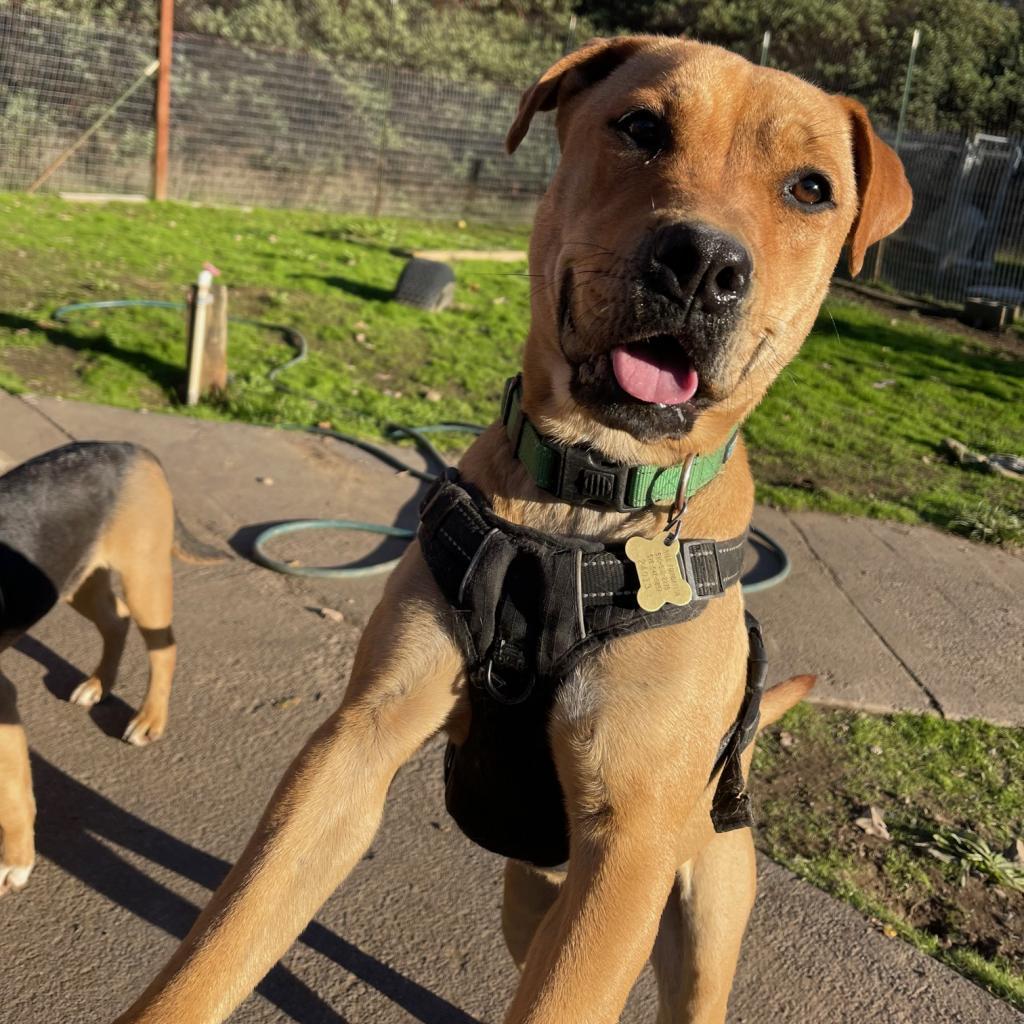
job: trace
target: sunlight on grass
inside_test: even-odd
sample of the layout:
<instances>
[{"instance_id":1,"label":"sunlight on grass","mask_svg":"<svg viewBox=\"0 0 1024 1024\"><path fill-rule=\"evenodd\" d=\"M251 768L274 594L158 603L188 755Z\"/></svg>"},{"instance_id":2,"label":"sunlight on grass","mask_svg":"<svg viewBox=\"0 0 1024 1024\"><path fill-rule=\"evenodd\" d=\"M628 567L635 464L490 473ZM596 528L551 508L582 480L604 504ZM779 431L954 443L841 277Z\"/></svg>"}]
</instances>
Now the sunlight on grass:
<instances>
[{"instance_id":1,"label":"sunlight on grass","mask_svg":"<svg viewBox=\"0 0 1024 1024\"><path fill-rule=\"evenodd\" d=\"M0 386L125 406L182 412L175 393L184 373L185 329L182 315L153 310L84 314L65 324L49 319L54 307L69 302L120 296L180 300L205 260L215 263L231 290L231 313L296 328L310 341L310 360L288 371L282 382L313 397L311 402L273 390L264 375L291 355L278 333L235 324L231 330L232 383L228 395L189 414L271 424L328 420L338 429L378 438L389 423L415 424L450 419L489 422L495 415L503 380L517 369L528 322L531 282L525 264L458 263L456 307L438 316L397 305L389 299L405 259L393 247L525 248L527 238L516 230L288 211L203 208L179 204L76 205L51 197L0 196L5 232L0 244ZM798 358L782 375L745 427L761 500L789 508L806 508L964 529L965 509L990 508L1005 528L1024 506L1020 483L951 466L936 451L941 438L952 435L977 450L1024 452L1024 360L927 326L892 318L833 296ZM1002 528L982 531L985 539L1013 543L1018 535Z\"/></svg>"}]
</instances>

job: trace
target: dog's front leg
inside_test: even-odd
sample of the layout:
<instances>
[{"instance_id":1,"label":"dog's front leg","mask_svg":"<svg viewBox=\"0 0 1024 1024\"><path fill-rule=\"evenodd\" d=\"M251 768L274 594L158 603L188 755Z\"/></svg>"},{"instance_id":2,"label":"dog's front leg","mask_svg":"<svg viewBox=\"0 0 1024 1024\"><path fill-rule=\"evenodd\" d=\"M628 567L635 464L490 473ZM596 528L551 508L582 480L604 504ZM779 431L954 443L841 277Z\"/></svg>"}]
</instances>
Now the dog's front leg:
<instances>
[{"instance_id":1,"label":"dog's front leg","mask_svg":"<svg viewBox=\"0 0 1024 1024\"><path fill-rule=\"evenodd\" d=\"M737 686L726 707L708 712L707 692L716 692L717 681L698 662L682 668L666 654L665 636L653 631L638 638L624 638L603 652L600 661L564 683L556 701L549 735L568 811L571 835L568 872L528 948L520 983L504 1024L611 1024L618 1020L631 988L650 955L679 864L688 861L708 838L712 789L708 784L708 765L714 764L722 722L734 715L742 694ZM744 653L737 645L722 655L722 677L739 681ZM700 625L720 624L737 634L734 611L723 606L708 609ZM529 887L539 910L546 893L537 884ZM525 887L512 884L510 900ZM518 916L528 930L530 914ZM510 938L522 942L522 928ZM678 643L688 638L684 624Z\"/></svg>"},{"instance_id":2,"label":"dog's front leg","mask_svg":"<svg viewBox=\"0 0 1024 1024\"><path fill-rule=\"evenodd\" d=\"M659 925L659 919L675 875L673 843L665 842L650 819L639 818L602 825L600 832L575 843L567 875L558 896L530 946L517 994L505 1019L506 1024L610 1024L618 1020L630 990L651 951Z\"/></svg>"},{"instance_id":3,"label":"dog's front leg","mask_svg":"<svg viewBox=\"0 0 1024 1024\"><path fill-rule=\"evenodd\" d=\"M462 659L440 620L441 600L416 549L412 549L390 581L385 596L370 620L357 652L352 677L340 709L315 733L286 773L246 849L163 972L120 1021L124 1024L211 1024L224 1020L289 946L366 850L377 828L388 788L398 767L445 721L455 701Z\"/></svg>"}]
</instances>

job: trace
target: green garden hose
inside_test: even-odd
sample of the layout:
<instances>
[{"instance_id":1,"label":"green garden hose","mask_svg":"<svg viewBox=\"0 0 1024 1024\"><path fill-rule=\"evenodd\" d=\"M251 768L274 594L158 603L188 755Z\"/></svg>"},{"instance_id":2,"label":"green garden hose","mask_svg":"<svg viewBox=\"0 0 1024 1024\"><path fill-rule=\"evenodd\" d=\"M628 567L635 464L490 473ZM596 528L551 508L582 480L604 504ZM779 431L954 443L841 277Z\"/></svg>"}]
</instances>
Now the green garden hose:
<instances>
[{"instance_id":1,"label":"green garden hose","mask_svg":"<svg viewBox=\"0 0 1024 1024\"><path fill-rule=\"evenodd\" d=\"M398 562L397 558L362 566L353 565L318 567L294 565L275 559L266 553L265 544L283 535L311 530L333 529L369 533L406 541L415 537L415 530L345 519L303 519L282 523L263 530L253 542L253 557L263 566L286 575L321 578L346 579L362 578L392 571ZM417 427L390 425L385 429L386 440L412 439L428 461L434 461L442 471L447 465L445 459L425 435L429 433L458 432L479 435L485 428L479 425L455 422L449 422ZM268 372L267 379L279 391L316 403L318 399L293 389L277 380L278 374L308 359L308 344L304 336L292 327L232 316L231 322L279 332L296 353L293 357ZM385 449L361 438L326 428L296 424L280 424L282 428L329 436L366 452L391 467L426 482L433 482L438 474L412 467ZM70 314L88 310L132 308L187 309L186 302L138 299L114 299L63 305L54 311L53 320L66 322ZM747 594L763 591L779 584L789 575L791 568L789 557L781 545L761 529L751 526L750 531L775 553L781 567L766 579L742 583L742 590Z\"/></svg>"}]
</instances>

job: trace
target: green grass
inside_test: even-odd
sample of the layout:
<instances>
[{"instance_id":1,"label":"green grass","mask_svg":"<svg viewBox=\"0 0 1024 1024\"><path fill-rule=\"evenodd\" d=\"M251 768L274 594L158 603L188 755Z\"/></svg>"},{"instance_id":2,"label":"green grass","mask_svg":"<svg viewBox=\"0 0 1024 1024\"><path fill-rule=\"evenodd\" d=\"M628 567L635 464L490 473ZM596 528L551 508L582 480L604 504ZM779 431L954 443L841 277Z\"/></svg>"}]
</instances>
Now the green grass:
<instances>
[{"instance_id":1,"label":"green grass","mask_svg":"<svg viewBox=\"0 0 1024 1024\"><path fill-rule=\"evenodd\" d=\"M1001 853L1024 835L1024 731L975 721L957 722L907 714L878 716L799 705L760 740L755 755L751 786L758 811L758 843L772 858L878 921L887 934L899 936L1024 1010L1024 947L1018 922L1024 912L1024 895L1015 883L1019 868L1008 869ZM872 805L881 811L893 839L889 842L867 836L853 823ZM979 859L973 851L980 848L989 854Z\"/></svg>"},{"instance_id":2,"label":"green grass","mask_svg":"<svg viewBox=\"0 0 1024 1024\"><path fill-rule=\"evenodd\" d=\"M340 429L378 438L386 424L492 420L504 378L517 368L528 319L529 279L524 265L459 263L457 308L440 315L425 314L387 301L404 261L390 247L523 248L524 234L481 226L336 216L309 212L200 208L176 204L73 205L55 198L0 195L0 386L126 406L182 411L174 399L186 353L182 315L157 311L126 311L79 316L70 324L52 322L50 312L61 303L115 297L179 299L206 259L218 266L230 287L232 313L290 325L306 334L313 352L308 362L288 371L282 382L318 397L318 405L272 390L264 374L291 354L274 333L241 326L231 327L232 386L226 400L201 407L192 414L270 423L329 420ZM934 523L946 528L966 514L984 522L1010 523L1024 503L1021 484L950 466L935 449L947 434L983 451L1024 451L1024 362L995 349L924 326L888 317L848 301L830 301L801 354L775 385L746 428L762 500L789 507ZM1009 543L1015 538L996 528L986 538Z\"/></svg>"}]
</instances>

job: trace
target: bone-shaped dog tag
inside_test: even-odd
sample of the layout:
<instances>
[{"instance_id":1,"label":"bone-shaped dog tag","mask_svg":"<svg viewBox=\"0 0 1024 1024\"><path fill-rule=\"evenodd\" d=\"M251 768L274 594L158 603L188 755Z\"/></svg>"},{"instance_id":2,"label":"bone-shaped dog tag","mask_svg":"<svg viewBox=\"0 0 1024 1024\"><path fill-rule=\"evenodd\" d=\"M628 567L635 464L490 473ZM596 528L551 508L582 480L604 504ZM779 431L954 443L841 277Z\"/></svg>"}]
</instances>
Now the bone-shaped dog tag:
<instances>
[{"instance_id":1,"label":"bone-shaped dog tag","mask_svg":"<svg viewBox=\"0 0 1024 1024\"><path fill-rule=\"evenodd\" d=\"M635 564L640 583L637 601L640 608L649 612L657 611L667 603L685 607L692 599L694 593L682 573L679 562L679 541L675 540L666 545L662 534L653 539L635 536L628 540L625 547L626 556Z\"/></svg>"}]
</instances>

